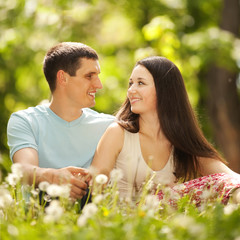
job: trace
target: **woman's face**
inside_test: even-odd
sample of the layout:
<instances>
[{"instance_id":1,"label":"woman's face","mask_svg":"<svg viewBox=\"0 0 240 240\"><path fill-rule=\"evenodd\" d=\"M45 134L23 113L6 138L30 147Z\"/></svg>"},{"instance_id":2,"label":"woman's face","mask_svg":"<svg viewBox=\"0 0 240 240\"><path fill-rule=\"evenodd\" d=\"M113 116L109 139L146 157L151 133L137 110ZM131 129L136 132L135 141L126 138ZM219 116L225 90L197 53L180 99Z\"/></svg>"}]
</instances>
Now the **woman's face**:
<instances>
[{"instance_id":1,"label":"woman's face","mask_svg":"<svg viewBox=\"0 0 240 240\"><path fill-rule=\"evenodd\" d=\"M138 114L142 114L152 112L156 112L156 106L157 102L156 91L155 87L154 80L151 74L145 67L141 65L137 65L133 70L129 81L129 87L127 95L129 99L131 106L131 111L134 113Z\"/></svg>"}]
</instances>

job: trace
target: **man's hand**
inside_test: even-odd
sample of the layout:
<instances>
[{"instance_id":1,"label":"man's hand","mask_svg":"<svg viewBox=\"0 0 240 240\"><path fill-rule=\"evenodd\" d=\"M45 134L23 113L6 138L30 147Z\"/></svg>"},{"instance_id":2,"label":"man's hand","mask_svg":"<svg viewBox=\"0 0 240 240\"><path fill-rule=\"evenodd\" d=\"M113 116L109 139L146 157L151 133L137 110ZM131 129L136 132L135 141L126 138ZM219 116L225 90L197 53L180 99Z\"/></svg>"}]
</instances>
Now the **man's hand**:
<instances>
[{"instance_id":1,"label":"man's hand","mask_svg":"<svg viewBox=\"0 0 240 240\"><path fill-rule=\"evenodd\" d=\"M89 173L88 170L82 168L74 167L65 167L67 168L55 169L50 168L48 169L44 169L38 168L37 171L37 175L41 178L36 182L47 181L51 184L65 184L70 183L71 185L70 197L75 200L77 199L81 199L87 192L88 184L91 178Z\"/></svg>"}]
</instances>

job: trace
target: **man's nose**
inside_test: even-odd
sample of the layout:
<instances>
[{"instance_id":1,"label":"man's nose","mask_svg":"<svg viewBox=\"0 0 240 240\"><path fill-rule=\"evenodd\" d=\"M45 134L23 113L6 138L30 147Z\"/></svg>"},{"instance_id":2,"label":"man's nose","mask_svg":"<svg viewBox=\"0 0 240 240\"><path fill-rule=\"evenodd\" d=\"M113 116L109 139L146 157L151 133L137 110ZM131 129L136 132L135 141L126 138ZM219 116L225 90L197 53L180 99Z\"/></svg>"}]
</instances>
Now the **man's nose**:
<instances>
[{"instance_id":1,"label":"man's nose","mask_svg":"<svg viewBox=\"0 0 240 240\"><path fill-rule=\"evenodd\" d=\"M101 81L99 77L98 76L94 84L94 87L98 89L102 89L103 87Z\"/></svg>"}]
</instances>

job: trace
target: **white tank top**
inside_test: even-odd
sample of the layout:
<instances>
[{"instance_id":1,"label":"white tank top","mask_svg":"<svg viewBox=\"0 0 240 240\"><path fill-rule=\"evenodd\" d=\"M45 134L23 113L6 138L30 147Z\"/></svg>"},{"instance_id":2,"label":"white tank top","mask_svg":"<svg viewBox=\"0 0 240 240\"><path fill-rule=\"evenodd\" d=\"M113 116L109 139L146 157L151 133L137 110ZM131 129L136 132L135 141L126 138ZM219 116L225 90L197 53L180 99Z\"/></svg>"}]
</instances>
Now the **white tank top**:
<instances>
[{"instance_id":1,"label":"white tank top","mask_svg":"<svg viewBox=\"0 0 240 240\"><path fill-rule=\"evenodd\" d=\"M176 179L173 173L174 172L173 159L173 148L172 150L167 163L161 170L157 171L153 171L147 164L144 159L142 155L139 137L139 133L131 133L125 130L124 131L124 142L123 147L116 161L115 168L121 169L123 173L123 177L118 183L119 192L121 197L131 197L136 198L141 192L142 185L144 184L146 179L154 174L155 174L153 181L156 184L173 184Z\"/></svg>"}]
</instances>

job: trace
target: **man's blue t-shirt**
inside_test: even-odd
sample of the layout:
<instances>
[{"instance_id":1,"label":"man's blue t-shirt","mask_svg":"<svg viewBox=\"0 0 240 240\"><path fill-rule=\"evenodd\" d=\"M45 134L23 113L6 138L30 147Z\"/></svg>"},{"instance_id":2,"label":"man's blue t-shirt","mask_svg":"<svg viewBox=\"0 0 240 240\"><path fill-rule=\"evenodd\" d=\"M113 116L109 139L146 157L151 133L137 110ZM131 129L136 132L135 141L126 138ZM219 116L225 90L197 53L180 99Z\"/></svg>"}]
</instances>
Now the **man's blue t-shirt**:
<instances>
[{"instance_id":1,"label":"man's blue t-shirt","mask_svg":"<svg viewBox=\"0 0 240 240\"><path fill-rule=\"evenodd\" d=\"M33 107L13 113L9 119L7 132L8 136L8 143L10 150L10 157L12 158L15 152L23 148L33 148L37 150L39 159L39 167L50 168L60 168L69 166L73 166L86 168L89 167L92 161L98 142L108 126L116 119L110 115L97 112L88 108L84 108L81 116L76 120L69 122L65 121L57 115L46 105L38 105L40 106Z\"/></svg>"}]
</instances>

